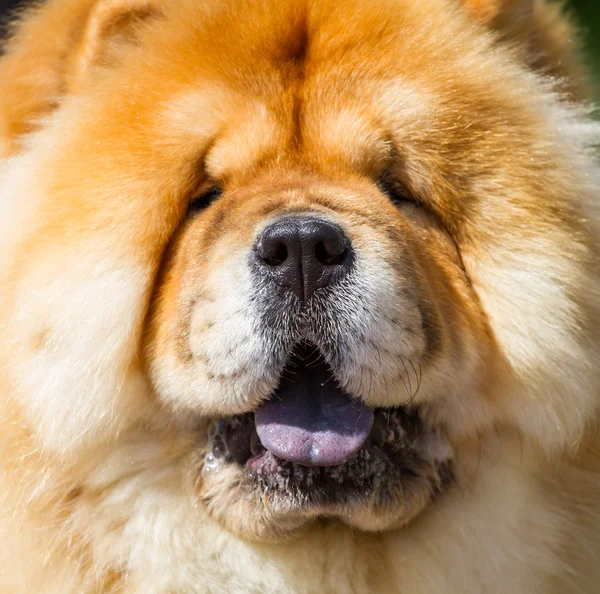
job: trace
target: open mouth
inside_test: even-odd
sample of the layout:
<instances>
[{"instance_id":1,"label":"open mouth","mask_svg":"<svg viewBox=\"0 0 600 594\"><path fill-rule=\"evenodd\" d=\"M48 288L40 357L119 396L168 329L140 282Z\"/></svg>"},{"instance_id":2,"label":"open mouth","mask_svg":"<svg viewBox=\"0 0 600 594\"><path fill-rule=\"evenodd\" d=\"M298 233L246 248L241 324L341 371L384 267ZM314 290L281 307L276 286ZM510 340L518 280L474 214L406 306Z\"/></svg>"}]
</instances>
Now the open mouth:
<instances>
[{"instance_id":1,"label":"open mouth","mask_svg":"<svg viewBox=\"0 0 600 594\"><path fill-rule=\"evenodd\" d=\"M409 407L371 409L342 391L336 384L331 372L316 348L310 345L303 345L296 349L282 376L280 384L271 398L252 413L217 420L209 427L209 446L204 465L205 471L214 471L228 461L242 466L250 485L303 507L356 503L375 494L381 499L393 499L398 490L405 492L413 484L426 487L433 497L452 479L452 448L441 434L426 427L417 408Z\"/></svg>"}]
</instances>

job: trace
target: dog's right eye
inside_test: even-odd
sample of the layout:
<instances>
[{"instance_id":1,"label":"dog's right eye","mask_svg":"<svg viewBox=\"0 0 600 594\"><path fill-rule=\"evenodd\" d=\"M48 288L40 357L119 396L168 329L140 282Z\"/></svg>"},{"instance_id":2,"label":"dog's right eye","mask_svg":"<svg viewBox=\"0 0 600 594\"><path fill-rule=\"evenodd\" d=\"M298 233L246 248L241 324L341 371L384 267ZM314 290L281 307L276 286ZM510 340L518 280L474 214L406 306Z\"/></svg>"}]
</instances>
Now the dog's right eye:
<instances>
[{"instance_id":1,"label":"dog's right eye","mask_svg":"<svg viewBox=\"0 0 600 594\"><path fill-rule=\"evenodd\" d=\"M189 202L188 207L188 214L194 214L204 210L219 198L223 194L222 189L216 186L213 186L200 193Z\"/></svg>"}]
</instances>

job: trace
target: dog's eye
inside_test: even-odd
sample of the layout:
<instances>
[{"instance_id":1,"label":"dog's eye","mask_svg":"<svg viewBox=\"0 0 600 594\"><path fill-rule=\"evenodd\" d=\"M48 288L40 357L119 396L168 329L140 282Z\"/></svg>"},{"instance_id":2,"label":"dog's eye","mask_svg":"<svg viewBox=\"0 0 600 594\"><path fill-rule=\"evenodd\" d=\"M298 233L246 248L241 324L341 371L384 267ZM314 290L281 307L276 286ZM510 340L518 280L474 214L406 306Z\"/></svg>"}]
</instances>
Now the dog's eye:
<instances>
[{"instance_id":1,"label":"dog's eye","mask_svg":"<svg viewBox=\"0 0 600 594\"><path fill-rule=\"evenodd\" d=\"M216 186L213 186L200 193L189 202L188 208L188 212L192 214L202 211L208 207L222 195L222 189Z\"/></svg>"},{"instance_id":2,"label":"dog's eye","mask_svg":"<svg viewBox=\"0 0 600 594\"><path fill-rule=\"evenodd\" d=\"M398 206L409 203L414 205L418 203L413 196L405 189L400 185L387 179L380 179L377 183L378 189L390 199L394 204Z\"/></svg>"}]
</instances>

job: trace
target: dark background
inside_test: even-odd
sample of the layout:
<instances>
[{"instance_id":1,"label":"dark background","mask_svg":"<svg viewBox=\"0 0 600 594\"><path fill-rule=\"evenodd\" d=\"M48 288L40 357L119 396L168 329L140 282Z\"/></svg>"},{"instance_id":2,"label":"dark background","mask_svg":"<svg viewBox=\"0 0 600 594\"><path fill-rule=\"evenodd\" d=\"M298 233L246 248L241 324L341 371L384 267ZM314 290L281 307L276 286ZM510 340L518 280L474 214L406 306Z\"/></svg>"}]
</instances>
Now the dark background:
<instances>
[{"instance_id":1,"label":"dark background","mask_svg":"<svg viewBox=\"0 0 600 594\"><path fill-rule=\"evenodd\" d=\"M597 79L600 79L600 0L573 0L568 4L574 9L578 21L582 28L588 56L590 64L593 66Z\"/></svg>"},{"instance_id":2,"label":"dark background","mask_svg":"<svg viewBox=\"0 0 600 594\"><path fill-rule=\"evenodd\" d=\"M577 19L582 27L589 61L592 66L598 80L600 80L600 0L567 0L567 7L575 13ZM0 17L4 15L7 10L18 4L22 3L22 0L0 0ZM202 2L211 0L197 0ZM417 2L420 0L413 0Z\"/></svg>"}]
</instances>

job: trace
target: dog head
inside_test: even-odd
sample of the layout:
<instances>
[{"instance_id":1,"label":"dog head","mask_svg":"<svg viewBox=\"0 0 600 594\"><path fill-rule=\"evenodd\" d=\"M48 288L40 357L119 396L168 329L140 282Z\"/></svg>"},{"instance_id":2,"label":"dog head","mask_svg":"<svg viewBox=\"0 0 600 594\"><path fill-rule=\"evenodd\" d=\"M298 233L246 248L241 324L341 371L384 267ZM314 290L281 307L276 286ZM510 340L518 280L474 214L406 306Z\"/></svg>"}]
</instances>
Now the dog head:
<instances>
[{"instance_id":1,"label":"dog head","mask_svg":"<svg viewBox=\"0 0 600 594\"><path fill-rule=\"evenodd\" d=\"M194 495L229 529L257 539L282 536L317 516L333 516L361 529L378 530L401 526L429 505L453 480L456 443L502 426L519 431L531 445L555 453L577 443L596 413L596 232L591 200L596 169L587 147L595 126L569 102L579 92L573 76L560 89L540 73L565 74L570 58L547 7L524 2L393 1L334 3L199 3L103 2L71 12L73 36L36 38L37 54L28 40L70 7L66 0L37 10L9 48L1 75L17 99L4 108L6 152L13 152L2 181L15 230L6 239L4 318L7 327L6 356L18 405L47 448L73 452L136 425L168 422L172 434L194 435L196 445L190 468ZM47 67L51 56L61 63L44 79L13 74Z\"/></svg>"}]
</instances>

